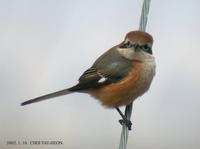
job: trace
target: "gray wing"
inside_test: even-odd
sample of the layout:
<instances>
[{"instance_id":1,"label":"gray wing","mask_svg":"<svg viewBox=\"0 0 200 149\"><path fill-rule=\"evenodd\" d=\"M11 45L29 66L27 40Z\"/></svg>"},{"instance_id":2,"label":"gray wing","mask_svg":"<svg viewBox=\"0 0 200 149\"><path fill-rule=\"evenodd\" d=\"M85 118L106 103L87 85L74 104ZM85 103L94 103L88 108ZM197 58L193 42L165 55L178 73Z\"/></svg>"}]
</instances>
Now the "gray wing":
<instances>
[{"instance_id":1,"label":"gray wing","mask_svg":"<svg viewBox=\"0 0 200 149\"><path fill-rule=\"evenodd\" d=\"M131 69L132 67L131 61L128 60L121 56L116 49L117 48L112 48L96 60L92 67L87 70L80 76L78 84L68 89L71 91L79 91L88 89L92 88L96 88L101 87L108 84L117 82L125 77Z\"/></svg>"}]
</instances>

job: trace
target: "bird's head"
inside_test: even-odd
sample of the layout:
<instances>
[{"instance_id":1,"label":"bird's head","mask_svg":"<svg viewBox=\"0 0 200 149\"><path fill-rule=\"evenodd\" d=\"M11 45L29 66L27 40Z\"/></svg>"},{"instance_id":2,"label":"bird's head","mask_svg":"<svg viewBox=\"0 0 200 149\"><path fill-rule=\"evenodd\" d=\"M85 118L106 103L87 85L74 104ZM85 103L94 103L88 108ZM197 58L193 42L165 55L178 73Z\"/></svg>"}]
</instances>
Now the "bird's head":
<instances>
[{"instance_id":1,"label":"bird's head","mask_svg":"<svg viewBox=\"0 0 200 149\"><path fill-rule=\"evenodd\" d=\"M138 52L142 51L146 52L150 54L152 54L152 49L153 39L151 35L145 32L139 31L132 31L128 33L127 33L125 38L123 42L120 44L119 48L124 49L133 49L136 53L138 50Z\"/></svg>"}]
</instances>

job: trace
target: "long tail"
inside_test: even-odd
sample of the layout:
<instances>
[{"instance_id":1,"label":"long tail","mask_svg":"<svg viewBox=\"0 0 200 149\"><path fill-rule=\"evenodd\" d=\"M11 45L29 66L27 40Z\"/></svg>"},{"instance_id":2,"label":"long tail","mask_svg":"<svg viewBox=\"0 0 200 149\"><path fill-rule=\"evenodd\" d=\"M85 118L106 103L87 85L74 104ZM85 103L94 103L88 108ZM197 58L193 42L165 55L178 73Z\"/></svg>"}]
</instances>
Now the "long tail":
<instances>
[{"instance_id":1,"label":"long tail","mask_svg":"<svg viewBox=\"0 0 200 149\"><path fill-rule=\"evenodd\" d=\"M23 106L29 104L30 104L38 102L52 98L64 95L71 93L73 92L69 91L69 89L65 89L60 91L55 92L45 95L35 98L29 100L22 103L21 102L21 106Z\"/></svg>"}]
</instances>

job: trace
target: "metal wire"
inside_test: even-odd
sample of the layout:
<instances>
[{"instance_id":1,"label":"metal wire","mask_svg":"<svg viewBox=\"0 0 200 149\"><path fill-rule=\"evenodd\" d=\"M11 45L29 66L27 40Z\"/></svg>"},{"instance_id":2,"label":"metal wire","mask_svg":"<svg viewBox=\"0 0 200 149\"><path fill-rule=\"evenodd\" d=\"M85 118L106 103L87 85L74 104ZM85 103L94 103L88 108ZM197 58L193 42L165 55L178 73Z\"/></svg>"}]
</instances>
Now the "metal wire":
<instances>
[{"instance_id":1,"label":"metal wire","mask_svg":"<svg viewBox=\"0 0 200 149\"><path fill-rule=\"evenodd\" d=\"M128 135L129 131L127 126L124 124L122 125L122 129L120 141L119 149L126 149L128 139ZM128 120L132 119L131 118L132 110L132 103L128 105L127 104L125 111L125 115Z\"/></svg>"},{"instance_id":2,"label":"metal wire","mask_svg":"<svg viewBox=\"0 0 200 149\"><path fill-rule=\"evenodd\" d=\"M140 20L139 30L141 31L145 31L146 29L147 22L148 18L148 16L150 5L151 0L144 0L143 3L142 11L141 15ZM119 149L126 149L127 146L128 136L129 131L126 125L124 124L123 123L122 128L120 142ZM125 113L126 118L129 120L131 119L132 109L132 102L131 104L126 106Z\"/></svg>"},{"instance_id":3,"label":"metal wire","mask_svg":"<svg viewBox=\"0 0 200 149\"><path fill-rule=\"evenodd\" d=\"M140 20L139 30L141 31L145 31L146 29L147 22L148 18L148 16L150 5L151 0L144 0L142 10L142 12Z\"/></svg>"}]
</instances>

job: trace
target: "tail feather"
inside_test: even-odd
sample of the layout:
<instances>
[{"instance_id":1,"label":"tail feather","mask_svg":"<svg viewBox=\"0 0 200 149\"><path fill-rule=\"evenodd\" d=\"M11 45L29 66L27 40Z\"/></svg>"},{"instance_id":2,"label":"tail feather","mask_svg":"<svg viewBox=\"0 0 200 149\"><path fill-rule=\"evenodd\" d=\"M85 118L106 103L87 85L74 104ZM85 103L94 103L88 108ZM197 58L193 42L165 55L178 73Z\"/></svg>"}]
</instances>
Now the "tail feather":
<instances>
[{"instance_id":1,"label":"tail feather","mask_svg":"<svg viewBox=\"0 0 200 149\"><path fill-rule=\"evenodd\" d=\"M23 106L29 104L30 104L38 102L52 98L65 95L71 93L73 93L67 89L65 89L60 91L55 92L45 95L35 98L29 100L22 103L21 102L21 106Z\"/></svg>"}]
</instances>

